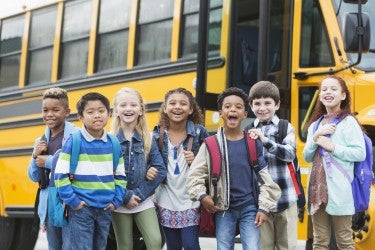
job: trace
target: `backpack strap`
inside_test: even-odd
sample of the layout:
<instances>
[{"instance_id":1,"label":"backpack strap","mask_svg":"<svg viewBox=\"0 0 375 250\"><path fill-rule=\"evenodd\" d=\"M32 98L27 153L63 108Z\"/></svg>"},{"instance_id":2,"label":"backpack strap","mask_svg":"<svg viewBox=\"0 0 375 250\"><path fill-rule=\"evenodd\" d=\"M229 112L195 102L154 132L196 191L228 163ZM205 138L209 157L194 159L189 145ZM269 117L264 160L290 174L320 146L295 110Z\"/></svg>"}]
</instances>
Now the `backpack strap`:
<instances>
[{"instance_id":1,"label":"backpack strap","mask_svg":"<svg viewBox=\"0 0 375 250\"><path fill-rule=\"evenodd\" d=\"M113 135L108 133L109 134L107 134L112 143L113 153L113 169L114 175L119 163L119 159L121 156L121 146L119 141L116 136Z\"/></svg>"},{"instance_id":2,"label":"backpack strap","mask_svg":"<svg viewBox=\"0 0 375 250\"><path fill-rule=\"evenodd\" d=\"M81 131L74 133L70 136L72 136L72 149L70 161L69 177L70 181L73 181L74 179L74 174L76 170L76 168L78 164L80 150L81 142Z\"/></svg>"},{"instance_id":3,"label":"backpack strap","mask_svg":"<svg viewBox=\"0 0 375 250\"><path fill-rule=\"evenodd\" d=\"M162 152L164 140L164 135L165 131L164 127L160 126L159 129L159 136L158 143L159 151Z\"/></svg>"},{"instance_id":4,"label":"backpack strap","mask_svg":"<svg viewBox=\"0 0 375 250\"><path fill-rule=\"evenodd\" d=\"M194 137L192 135L188 135L189 138L188 139L187 151L191 151L192 149L193 141Z\"/></svg>"},{"instance_id":5,"label":"backpack strap","mask_svg":"<svg viewBox=\"0 0 375 250\"><path fill-rule=\"evenodd\" d=\"M282 144L283 139L286 137L288 128L288 124L289 122L287 120L283 119L279 119L278 130L279 135L278 140L279 144Z\"/></svg>"},{"instance_id":6,"label":"backpack strap","mask_svg":"<svg viewBox=\"0 0 375 250\"><path fill-rule=\"evenodd\" d=\"M246 141L246 143L248 154L248 159L250 164L254 169L259 167L258 161L257 158L257 153L255 140L250 137L248 133L244 133Z\"/></svg>"},{"instance_id":7,"label":"backpack strap","mask_svg":"<svg viewBox=\"0 0 375 250\"><path fill-rule=\"evenodd\" d=\"M222 156L217 138L215 135L208 137L204 139L205 145L206 145L209 152L211 166L210 164L211 176L211 181L214 188L214 193L213 198L214 204L217 204L217 183L220 178L222 166Z\"/></svg>"}]
</instances>

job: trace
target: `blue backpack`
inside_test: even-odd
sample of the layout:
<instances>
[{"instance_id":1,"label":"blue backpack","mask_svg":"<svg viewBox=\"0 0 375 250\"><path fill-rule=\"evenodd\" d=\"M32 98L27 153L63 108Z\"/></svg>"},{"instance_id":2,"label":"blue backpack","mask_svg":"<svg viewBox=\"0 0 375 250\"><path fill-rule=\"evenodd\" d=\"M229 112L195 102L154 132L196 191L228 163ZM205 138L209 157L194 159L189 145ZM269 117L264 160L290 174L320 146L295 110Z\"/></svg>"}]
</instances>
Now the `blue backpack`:
<instances>
[{"instance_id":1,"label":"blue backpack","mask_svg":"<svg viewBox=\"0 0 375 250\"><path fill-rule=\"evenodd\" d=\"M372 142L370 138L364 133L363 134L365 142L366 156L365 160L361 162L354 162L354 178L352 179L339 163L331 156L328 152L321 148L319 148L320 154L329 162L339 170L348 180L351 183L355 209L355 213L367 210L369 204L371 183L373 182L374 178L372 169L373 159ZM315 123L313 131L315 132L323 118L324 117L320 117ZM329 123L333 123L337 124L342 120L335 119Z\"/></svg>"},{"instance_id":2,"label":"blue backpack","mask_svg":"<svg viewBox=\"0 0 375 250\"><path fill-rule=\"evenodd\" d=\"M56 165L61 149L59 149L54 155L53 157L51 173L51 179L48 191L48 215L49 223L56 227L64 227L68 225L67 216L67 208L59 196L58 191L55 185L54 180L54 174ZM69 178L72 182L74 178L74 173L76 169L78 162L80 150L81 142L81 132L77 132L72 134L72 150L70 162ZM111 134L107 134L112 143L113 151L113 168L115 173L117 168L119 160L122 154L120 144L118 140L115 136Z\"/></svg>"}]
</instances>

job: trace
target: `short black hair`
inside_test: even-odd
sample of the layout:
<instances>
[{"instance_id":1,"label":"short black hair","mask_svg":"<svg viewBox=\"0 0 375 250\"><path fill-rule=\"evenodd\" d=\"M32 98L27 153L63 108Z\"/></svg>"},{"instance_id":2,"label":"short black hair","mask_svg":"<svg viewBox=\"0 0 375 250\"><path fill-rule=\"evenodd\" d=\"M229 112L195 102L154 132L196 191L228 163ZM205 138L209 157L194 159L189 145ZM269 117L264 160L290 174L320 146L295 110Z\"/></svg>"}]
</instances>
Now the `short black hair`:
<instances>
[{"instance_id":1,"label":"short black hair","mask_svg":"<svg viewBox=\"0 0 375 250\"><path fill-rule=\"evenodd\" d=\"M249 109L248 108L248 102L249 98L247 94L241 89L236 87L231 87L225 90L219 95L217 100L218 110L222 110L222 107L224 99L229 96L234 95L240 97L243 101L245 106L245 110Z\"/></svg>"},{"instance_id":2,"label":"short black hair","mask_svg":"<svg viewBox=\"0 0 375 250\"><path fill-rule=\"evenodd\" d=\"M78 101L76 106L78 115L83 116L83 111L88 102L89 101L93 101L97 100L103 103L109 114L110 110L110 103L108 99L103 95L99 93L95 92L91 92L82 96L80 100Z\"/></svg>"}]
</instances>

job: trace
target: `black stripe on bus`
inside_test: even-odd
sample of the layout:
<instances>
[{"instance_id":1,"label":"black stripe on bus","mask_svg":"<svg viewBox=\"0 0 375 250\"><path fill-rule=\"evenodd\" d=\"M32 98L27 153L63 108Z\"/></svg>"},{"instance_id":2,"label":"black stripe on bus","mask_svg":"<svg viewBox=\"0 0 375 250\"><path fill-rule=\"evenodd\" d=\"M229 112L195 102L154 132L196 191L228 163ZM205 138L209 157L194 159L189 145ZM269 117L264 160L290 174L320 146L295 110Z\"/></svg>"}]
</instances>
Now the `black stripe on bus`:
<instances>
[{"instance_id":1,"label":"black stripe on bus","mask_svg":"<svg viewBox=\"0 0 375 250\"><path fill-rule=\"evenodd\" d=\"M98 73L91 76L73 80L60 80L52 86L60 87L66 89L68 92L74 90L84 89L88 87L96 87L139 80L179 74L196 71L196 60L191 60L189 61L182 61L175 63L170 63L152 67L148 66L136 68L131 70L111 73ZM41 84L29 86L23 89L11 90L7 91L5 90L1 91L0 96L1 102L24 99L27 98L41 96L41 93L47 88L51 87L51 84ZM218 68L223 66L225 62L225 58L217 56L209 59L208 64L208 69ZM36 92L33 94L28 92ZM0 117L4 118L6 117L0 116Z\"/></svg>"}]
</instances>

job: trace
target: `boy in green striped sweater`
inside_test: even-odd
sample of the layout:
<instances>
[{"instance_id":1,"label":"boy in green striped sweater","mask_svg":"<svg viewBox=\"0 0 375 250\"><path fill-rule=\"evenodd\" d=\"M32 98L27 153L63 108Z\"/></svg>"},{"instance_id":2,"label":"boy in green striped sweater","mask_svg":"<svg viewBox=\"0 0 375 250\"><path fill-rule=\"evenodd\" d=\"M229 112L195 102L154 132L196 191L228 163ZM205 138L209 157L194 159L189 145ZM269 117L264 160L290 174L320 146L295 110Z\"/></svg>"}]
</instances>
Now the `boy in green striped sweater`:
<instances>
[{"instance_id":1,"label":"boy in green striped sweater","mask_svg":"<svg viewBox=\"0 0 375 250\"><path fill-rule=\"evenodd\" d=\"M122 155L118 161L118 166L113 166L113 156L114 158L112 143L104 129L108 121L110 112L110 104L108 99L104 96L98 93L93 92L85 95L78 101L77 106L78 117L84 125L81 131L81 143L78 163L73 178L69 178L70 174L70 160L72 152L72 138L69 138L63 147L56 165L55 176L55 181L60 197L68 206L70 237L71 245L72 249L105 249L111 221L111 211L121 205L125 191L126 179L124 168L124 161Z\"/></svg>"}]
</instances>

